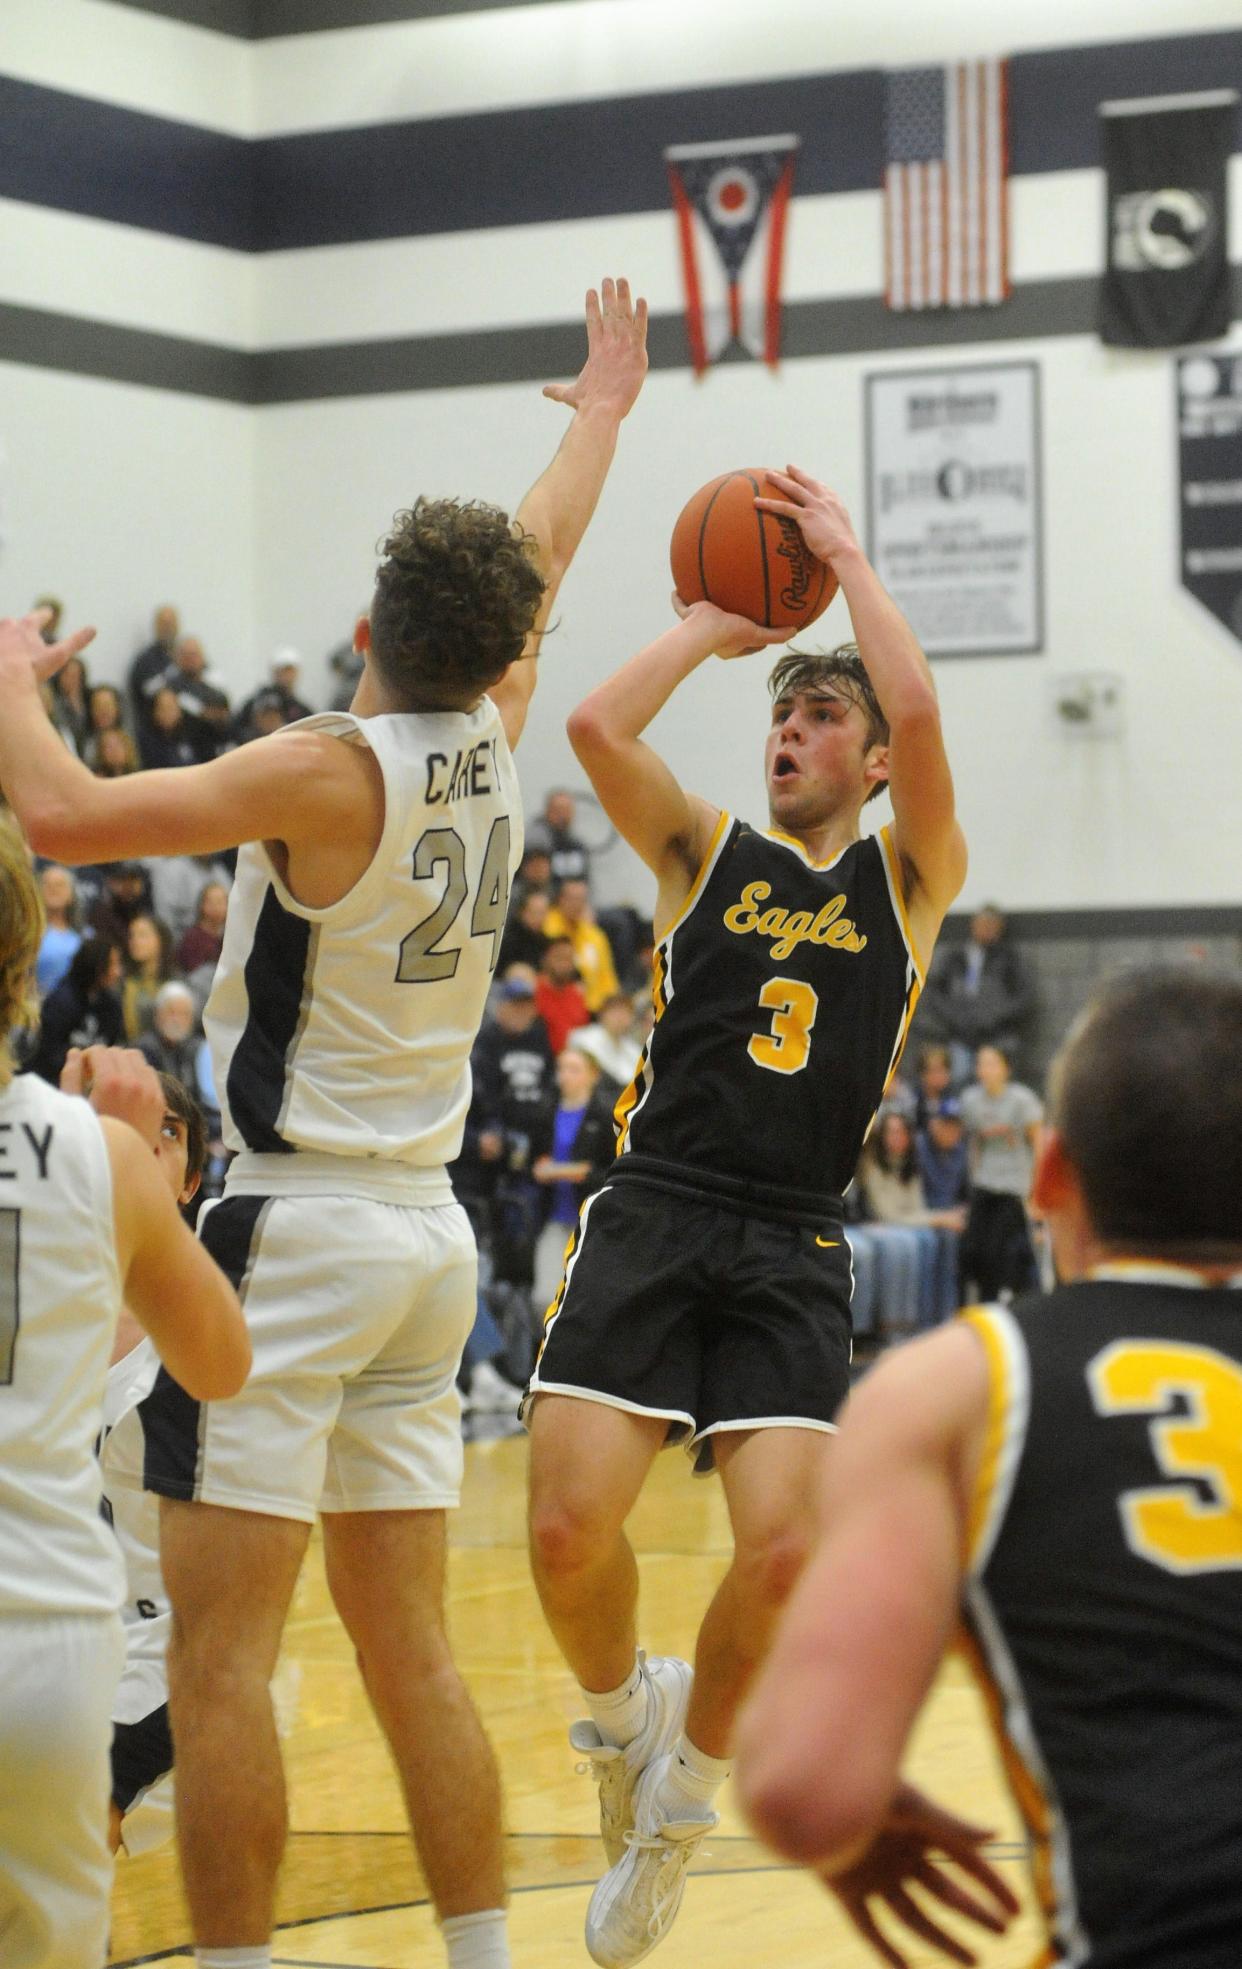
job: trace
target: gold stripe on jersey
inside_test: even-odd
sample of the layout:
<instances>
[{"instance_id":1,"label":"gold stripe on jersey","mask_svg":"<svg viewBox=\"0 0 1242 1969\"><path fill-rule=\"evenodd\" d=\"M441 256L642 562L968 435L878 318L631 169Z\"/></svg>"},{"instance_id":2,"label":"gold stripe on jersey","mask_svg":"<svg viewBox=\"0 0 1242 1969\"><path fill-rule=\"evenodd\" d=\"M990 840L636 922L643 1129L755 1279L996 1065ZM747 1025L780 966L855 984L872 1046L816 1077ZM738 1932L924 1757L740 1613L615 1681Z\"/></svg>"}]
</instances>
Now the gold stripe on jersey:
<instances>
[{"instance_id":1,"label":"gold stripe on jersey","mask_svg":"<svg viewBox=\"0 0 1242 1969\"><path fill-rule=\"evenodd\" d=\"M708 848L680 910L658 939L654 951L652 992L656 1027L664 1015L671 995L669 988L669 961L673 936L676 930L690 915L704 888L721 850L731 823L731 816L722 809L712 834ZM614 1120L618 1129L617 1155L626 1153L631 1119L642 1098L649 1091L651 1082L650 1057L654 1035L654 1026L639 1060L634 1079L621 1095L614 1110Z\"/></svg>"},{"instance_id":2,"label":"gold stripe on jersey","mask_svg":"<svg viewBox=\"0 0 1242 1969\"><path fill-rule=\"evenodd\" d=\"M675 916L662 932L658 940L658 945L667 945L673 933L691 912L707 880L731 820L729 813L722 809L712 835L707 850L681 907Z\"/></svg>"},{"instance_id":3,"label":"gold stripe on jersey","mask_svg":"<svg viewBox=\"0 0 1242 1969\"><path fill-rule=\"evenodd\" d=\"M560 1284L544 1315L543 1330L532 1376L537 1376L539 1363L542 1358L551 1329L562 1307L574 1265L584 1237L589 1211L596 1198L605 1193L603 1188L585 1199L579 1210L577 1222L567 1241Z\"/></svg>"},{"instance_id":4,"label":"gold stripe on jersey","mask_svg":"<svg viewBox=\"0 0 1242 1969\"><path fill-rule=\"evenodd\" d=\"M619 1098L614 1111L614 1121L618 1130L616 1155L625 1153L631 1117L639 1102L640 1096L649 1088L649 1059L654 1032L667 1008L666 983L666 960L663 948L657 947L654 954L652 989L654 1016L653 1032L649 1035L639 1059L634 1078Z\"/></svg>"},{"instance_id":5,"label":"gold stripe on jersey","mask_svg":"<svg viewBox=\"0 0 1242 1969\"><path fill-rule=\"evenodd\" d=\"M910 924L901 870L900 857L893 839L890 823L880 830L880 838L890 890L906 944L916 971L921 989L926 979L926 967L918 950Z\"/></svg>"},{"instance_id":6,"label":"gold stripe on jersey","mask_svg":"<svg viewBox=\"0 0 1242 1969\"><path fill-rule=\"evenodd\" d=\"M762 831L762 838L776 841L795 850L806 866L818 872L824 872L832 868L855 843L849 842L827 861L817 862L811 857L802 841L778 829L770 828Z\"/></svg>"},{"instance_id":7,"label":"gold stripe on jersey","mask_svg":"<svg viewBox=\"0 0 1242 1969\"><path fill-rule=\"evenodd\" d=\"M1040 1912L1050 1934L1054 1933L1059 1903L1052 1857L1052 1835L1055 1811L1041 1781L1012 1738L1006 1725L1006 1700L973 1629L963 1623L954 1641L980 1692L1007 1779L1030 1839L1032 1879ZM1049 1941L1032 1960L1028 1969L1046 1969L1061 1959Z\"/></svg>"},{"instance_id":8,"label":"gold stripe on jersey","mask_svg":"<svg viewBox=\"0 0 1242 1969\"><path fill-rule=\"evenodd\" d=\"M979 1576L986 1565L1003 1520L1025 1441L1029 1409L1029 1371L1025 1347L1016 1324L1002 1307L975 1306L966 1309L958 1316L978 1337L983 1348L988 1372L988 1413L983 1447L969 1510L963 1562L967 1576Z\"/></svg>"}]
</instances>

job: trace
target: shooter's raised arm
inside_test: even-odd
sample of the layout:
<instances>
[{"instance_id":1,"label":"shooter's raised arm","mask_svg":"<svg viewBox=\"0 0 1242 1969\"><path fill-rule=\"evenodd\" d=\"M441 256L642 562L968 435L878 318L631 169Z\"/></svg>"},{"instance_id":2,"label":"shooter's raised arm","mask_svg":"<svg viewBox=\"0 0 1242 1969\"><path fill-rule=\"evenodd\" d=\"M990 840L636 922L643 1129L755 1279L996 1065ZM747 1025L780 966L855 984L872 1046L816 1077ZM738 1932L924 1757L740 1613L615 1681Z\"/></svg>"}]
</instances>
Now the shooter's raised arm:
<instances>
[{"instance_id":1,"label":"shooter's raised arm","mask_svg":"<svg viewBox=\"0 0 1242 1969\"><path fill-rule=\"evenodd\" d=\"M758 497L757 507L795 519L810 550L833 569L847 604L859 652L890 730L888 784L895 817L894 837L907 877L907 897L919 942L927 948L966 875L966 847L956 816L952 776L945 749L937 694L930 666L908 621L886 590L863 551L842 500L833 490L793 465L787 472L768 473L784 497Z\"/></svg>"}]
</instances>

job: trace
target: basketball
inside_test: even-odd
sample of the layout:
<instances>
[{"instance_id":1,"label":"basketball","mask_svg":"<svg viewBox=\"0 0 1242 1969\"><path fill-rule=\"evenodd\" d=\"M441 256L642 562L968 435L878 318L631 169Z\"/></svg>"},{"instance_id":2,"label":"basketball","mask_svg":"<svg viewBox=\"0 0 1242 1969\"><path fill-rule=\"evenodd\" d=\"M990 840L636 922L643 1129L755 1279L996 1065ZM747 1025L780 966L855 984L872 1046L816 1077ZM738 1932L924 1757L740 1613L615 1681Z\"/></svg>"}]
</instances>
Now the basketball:
<instances>
[{"instance_id":1,"label":"basketball","mask_svg":"<svg viewBox=\"0 0 1242 1969\"><path fill-rule=\"evenodd\" d=\"M802 629L825 610L839 586L833 571L810 552L794 520L759 510L753 504L756 495L783 497L764 467L729 471L702 487L686 504L676 522L671 540L671 565L676 591L686 603L705 599L767 628Z\"/></svg>"}]
</instances>

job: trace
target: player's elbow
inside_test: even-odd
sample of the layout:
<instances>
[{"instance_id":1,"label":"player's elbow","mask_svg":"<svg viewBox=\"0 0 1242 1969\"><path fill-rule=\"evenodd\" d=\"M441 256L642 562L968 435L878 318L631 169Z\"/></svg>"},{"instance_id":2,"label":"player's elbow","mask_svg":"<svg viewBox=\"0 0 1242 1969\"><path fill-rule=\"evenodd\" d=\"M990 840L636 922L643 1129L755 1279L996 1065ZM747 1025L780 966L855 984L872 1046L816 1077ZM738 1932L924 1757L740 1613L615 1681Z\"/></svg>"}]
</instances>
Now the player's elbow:
<instances>
[{"instance_id":1,"label":"player's elbow","mask_svg":"<svg viewBox=\"0 0 1242 1969\"><path fill-rule=\"evenodd\" d=\"M735 1775L742 1809L760 1837L778 1854L800 1865L823 1867L868 1844L882 1815L884 1798L870 1786L857 1784L849 1772L806 1766L800 1759L797 1767L782 1767L756 1759L753 1768L740 1759Z\"/></svg>"},{"instance_id":2,"label":"player's elbow","mask_svg":"<svg viewBox=\"0 0 1242 1969\"><path fill-rule=\"evenodd\" d=\"M30 847L38 857L72 866L80 865L94 858L83 851L82 831L68 808L54 798L25 806L19 816Z\"/></svg>"},{"instance_id":3,"label":"player's elbow","mask_svg":"<svg viewBox=\"0 0 1242 1969\"><path fill-rule=\"evenodd\" d=\"M584 763L608 748L610 737L606 719L592 698L588 698L571 713L566 726L567 734L576 757Z\"/></svg>"}]
</instances>

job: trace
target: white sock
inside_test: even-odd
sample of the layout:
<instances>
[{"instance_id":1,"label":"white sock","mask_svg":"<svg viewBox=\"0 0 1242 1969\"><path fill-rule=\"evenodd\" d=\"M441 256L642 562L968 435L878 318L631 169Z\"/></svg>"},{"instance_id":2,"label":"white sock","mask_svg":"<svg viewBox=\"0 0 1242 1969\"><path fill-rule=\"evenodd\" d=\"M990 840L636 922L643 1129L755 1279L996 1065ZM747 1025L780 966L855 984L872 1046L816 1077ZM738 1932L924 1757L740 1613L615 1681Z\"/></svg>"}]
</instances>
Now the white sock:
<instances>
[{"instance_id":1,"label":"white sock","mask_svg":"<svg viewBox=\"0 0 1242 1969\"><path fill-rule=\"evenodd\" d=\"M446 1919L441 1924L447 1955L448 1969L512 1969L506 1929L506 1913L502 1909L474 1913Z\"/></svg>"},{"instance_id":2,"label":"white sock","mask_svg":"<svg viewBox=\"0 0 1242 1969\"><path fill-rule=\"evenodd\" d=\"M195 1961L199 1969L271 1969L271 1943L267 1945L217 1949L195 1949Z\"/></svg>"},{"instance_id":3,"label":"white sock","mask_svg":"<svg viewBox=\"0 0 1242 1969\"><path fill-rule=\"evenodd\" d=\"M623 1748L638 1736L647 1719L648 1691L637 1657L631 1674L617 1689L600 1693L582 1690L588 1710L604 1743Z\"/></svg>"},{"instance_id":4,"label":"white sock","mask_svg":"<svg viewBox=\"0 0 1242 1969\"><path fill-rule=\"evenodd\" d=\"M715 1794L728 1776L731 1768L730 1760L713 1758L699 1750L683 1732L659 1786L660 1804L670 1819L703 1817L710 1808Z\"/></svg>"}]
</instances>

